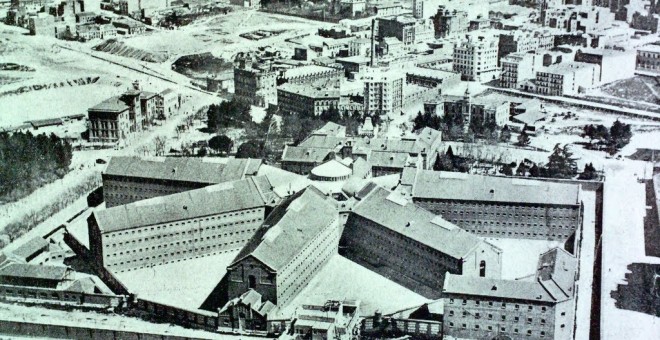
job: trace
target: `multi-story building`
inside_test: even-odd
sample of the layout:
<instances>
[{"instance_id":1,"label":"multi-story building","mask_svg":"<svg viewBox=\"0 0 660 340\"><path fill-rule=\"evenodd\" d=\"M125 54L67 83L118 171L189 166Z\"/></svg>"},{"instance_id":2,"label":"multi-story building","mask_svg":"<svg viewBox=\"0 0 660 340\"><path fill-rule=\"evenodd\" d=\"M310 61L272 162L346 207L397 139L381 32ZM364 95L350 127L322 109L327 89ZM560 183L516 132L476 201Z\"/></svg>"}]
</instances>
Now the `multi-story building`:
<instances>
[{"instance_id":1,"label":"multi-story building","mask_svg":"<svg viewBox=\"0 0 660 340\"><path fill-rule=\"evenodd\" d=\"M446 274L443 290L444 313L443 324L443 334L453 339L489 339L503 336L510 339L572 339L574 334L575 285L577 270L577 261L574 256L560 248L554 248L540 255L536 274L533 280L503 280L490 278L463 276Z\"/></svg>"},{"instance_id":2,"label":"multi-story building","mask_svg":"<svg viewBox=\"0 0 660 340\"><path fill-rule=\"evenodd\" d=\"M412 186L411 195L415 203L474 234L485 237L555 240L565 240L572 236L581 224L583 208L580 199L580 190L578 185L536 180L442 172L405 168L401 186ZM413 173L406 174L407 170Z\"/></svg>"},{"instance_id":3,"label":"multi-story building","mask_svg":"<svg viewBox=\"0 0 660 340\"><path fill-rule=\"evenodd\" d=\"M340 92L339 88L332 85L325 87L320 85L316 86L312 84L284 84L277 89L278 98L277 99L280 111L291 114L296 114L305 117L314 117L320 115L331 108L338 109L340 100Z\"/></svg>"},{"instance_id":4,"label":"multi-story building","mask_svg":"<svg viewBox=\"0 0 660 340\"><path fill-rule=\"evenodd\" d=\"M537 51L547 50L554 47L554 35L547 29L542 31L536 30L530 30L525 29L513 31L508 34L501 34L499 37L498 58L498 62L501 62L502 58L512 53L520 52Z\"/></svg>"},{"instance_id":5,"label":"multi-story building","mask_svg":"<svg viewBox=\"0 0 660 340\"><path fill-rule=\"evenodd\" d=\"M250 240L241 250L227 269L228 285L228 298L233 298L241 295L250 289L260 293L265 301L269 301L281 308L287 305L309 282L324 266L337 251L340 234L339 215L335 201L314 187L310 186L279 205L268 217Z\"/></svg>"},{"instance_id":6,"label":"multi-story building","mask_svg":"<svg viewBox=\"0 0 660 340\"><path fill-rule=\"evenodd\" d=\"M112 97L96 105L88 110L89 126L89 138L90 142L105 143L116 143L126 138L131 132L131 121L129 115L130 107L119 97Z\"/></svg>"},{"instance_id":7,"label":"multi-story building","mask_svg":"<svg viewBox=\"0 0 660 340\"><path fill-rule=\"evenodd\" d=\"M366 114L371 115L380 115L394 113L401 109L403 104L403 85L405 74L394 71L383 71L381 72L373 72L364 78L364 109Z\"/></svg>"},{"instance_id":8,"label":"multi-story building","mask_svg":"<svg viewBox=\"0 0 660 340\"><path fill-rule=\"evenodd\" d=\"M409 201L406 197L370 183L356 193L355 197L358 201L349 214L340 243L340 254L384 276L425 297L435 299L441 297L444 278L447 273L478 277L500 278L502 261L502 250L463 230L455 225Z\"/></svg>"},{"instance_id":9,"label":"multi-story building","mask_svg":"<svg viewBox=\"0 0 660 340\"><path fill-rule=\"evenodd\" d=\"M543 66L543 56L531 51L527 52L517 52L511 53L503 57L500 62L501 66L500 85L501 87L510 88L518 88L521 83L527 80L534 79L536 76L536 72Z\"/></svg>"},{"instance_id":10,"label":"multi-story building","mask_svg":"<svg viewBox=\"0 0 660 340\"><path fill-rule=\"evenodd\" d=\"M284 70L280 80L289 84L308 84L323 81L327 81L331 82L334 81L338 82L342 76L342 71L339 69L315 65L306 65L304 66L296 67Z\"/></svg>"},{"instance_id":11,"label":"multi-story building","mask_svg":"<svg viewBox=\"0 0 660 340\"><path fill-rule=\"evenodd\" d=\"M276 84L277 72L266 69L245 66L245 62L241 62L240 66L234 68L234 87L235 91L234 96L236 99L248 102L253 105L265 107L269 104L277 104L277 91Z\"/></svg>"},{"instance_id":12,"label":"multi-story building","mask_svg":"<svg viewBox=\"0 0 660 340\"><path fill-rule=\"evenodd\" d=\"M252 236L263 221L269 210L268 206L280 198L270 190L272 186L266 177L253 177L243 180L223 183L189 191L149 199L96 211L87 220L88 224L90 253L95 265L117 272L121 272L174 262L175 261L240 249Z\"/></svg>"},{"instance_id":13,"label":"multi-story building","mask_svg":"<svg viewBox=\"0 0 660 340\"><path fill-rule=\"evenodd\" d=\"M600 65L581 62L572 62L570 63L554 64L540 69L536 74L536 92L540 94L555 96L570 95L574 95L599 85L600 69Z\"/></svg>"},{"instance_id":14,"label":"multi-story building","mask_svg":"<svg viewBox=\"0 0 660 340\"><path fill-rule=\"evenodd\" d=\"M499 69L497 64L498 48L498 42L496 38L492 36L482 36L474 37L471 35L467 35L465 40L455 46L453 54L454 61L453 70L462 74L462 79L471 81L486 82L495 79L499 76Z\"/></svg>"},{"instance_id":15,"label":"multi-story building","mask_svg":"<svg viewBox=\"0 0 660 340\"><path fill-rule=\"evenodd\" d=\"M105 170L102 174L104 200L107 207L122 205L145 199L182 192L220 183L243 179L247 177L256 175L261 163L259 159L223 159L219 161L207 161L196 158L176 157L165 157L150 159L146 159L135 157L123 157L117 156L111 158Z\"/></svg>"},{"instance_id":16,"label":"multi-story building","mask_svg":"<svg viewBox=\"0 0 660 340\"><path fill-rule=\"evenodd\" d=\"M439 87L445 89L457 84L460 80L461 76L460 73L451 71L436 69L417 67L406 68L406 84L414 84L425 87Z\"/></svg>"},{"instance_id":17,"label":"multi-story building","mask_svg":"<svg viewBox=\"0 0 660 340\"><path fill-rule=\"evenodd\" d=\"M144 91L142 91L139 97L141 109L142 129L144 129L154 121L157 117L157 113L158 95L155 93Z\"/></svg>"},{"instance_id":18,"label":"multi-story building","mask_svg":"<svg viewBox=\"0 0 660 340\"><path fill-rule=\"evenodd\" d=\"M359 56L368 56L370 52L371 46L371 40L364 38L359 38L353 40L349 42L349 50L348 57Z\"/></svg>"},{"instance_id":19,"label":"multi-story building","mask_svg":"<svg viewBox=\"0 0 660 340\"><path fill-rule=\"evenodd\" d=\"M597 79L597 84L601 85L611 83L615 81L630 78L634 76L635 68L635 53L632 51L623 51L611 49L602 49L584 48L577 51L575 57L575 61L598 65L598 69L599 73Z\"/></svg>"},{"instance_id":20,"label":"multi-story building","mask_svg":"<svg viewBox=\"0 0 660 340\"><path fill-rule=\"evenodd\" d=\"M171 89L166 89L160 93L157 102L157 106L156 110L160 116L162 113L165 117L169 117L175 113L179 109L180 105L179 95Z\"/></svg>"},{"instance_id":21,"label":"multi-story building","mask_svg":"<svg viewBox=\"0 0 660 340\"><path fill-rule=\"evenodd\" d=\"M453 9L452 11L443 6L439 6L437 13L433 18L435 34L435 38L445 38L453 36L459 36L467 33L469 26L468 14L466 11Z\"/></svg>"},{"instance_id":22,"label":"multi-story building","mask_svg":"<svg viewBox=\"0 0 660 340\"><path fill-rule=\"evenodd\" d=\"M584 6L558 6L560 7L549 8L545 11L544 18L544 25L551 28L555 28L567 32L579 32L588 34L600 32L611 27L615 20L615 15L608 8Z\"/></svg>"},{"instance_id":23,"label":"multi-story building","mask_svg":"<svg viewBox=\"0 0 660 340\"><path fill-rule=\"evenodd\" d=\"M404 45L411 45L417 43L428 41L433 39L433 22L429 19L417 19L409 15L400 15L402 16L384 17L377 18L378 34L379 41L386 37L395 37L401 41Z\"/></svg>"},{"instance_id":24,"label":"multi-story building","mask_svg":"<svg viewBox=\"0 0 660 340\"><path fill-rule=\"evenodd\" d=\"M649 44L641 47L637 50L636 69L640 71L644 71L654 73L660 73L660 45Z\"/></svg>"},{"instance_id":25,"label":"multi-story building","mask_svg":"<svg viewBox=\"0 0 660 340\"><path fill-rule=\"evenodd\" d=\"M442 97L443 106L443 115L457 115L462 116L464 129L468 129L471 124L485 125L490 124L494 124L497 126L503 126L509 121L510 105L509 101L498 99L494 100L490 99L485 100L478 97L475 98L471 96L467 89L464 96L446 96Z\"/></svg>"}]
</instances>

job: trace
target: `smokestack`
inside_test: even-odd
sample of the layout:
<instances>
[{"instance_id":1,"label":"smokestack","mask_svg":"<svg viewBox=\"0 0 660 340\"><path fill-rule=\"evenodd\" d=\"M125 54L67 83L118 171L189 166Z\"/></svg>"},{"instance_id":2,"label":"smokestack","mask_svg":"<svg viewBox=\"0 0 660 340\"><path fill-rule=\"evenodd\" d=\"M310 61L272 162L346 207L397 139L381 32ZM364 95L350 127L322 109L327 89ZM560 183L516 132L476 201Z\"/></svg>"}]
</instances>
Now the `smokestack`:
<instances>
[{"instance_id":1,"label":"smokestack","mask_svg":"<svg viewBox=\"0 0 660 340\"><path fill-rule=\"evenodd\" d=\"M376 25L376 19L372 19L371 38L371 62L370 66L375 68L375 45Z\"/></svg>"}]
</instances>

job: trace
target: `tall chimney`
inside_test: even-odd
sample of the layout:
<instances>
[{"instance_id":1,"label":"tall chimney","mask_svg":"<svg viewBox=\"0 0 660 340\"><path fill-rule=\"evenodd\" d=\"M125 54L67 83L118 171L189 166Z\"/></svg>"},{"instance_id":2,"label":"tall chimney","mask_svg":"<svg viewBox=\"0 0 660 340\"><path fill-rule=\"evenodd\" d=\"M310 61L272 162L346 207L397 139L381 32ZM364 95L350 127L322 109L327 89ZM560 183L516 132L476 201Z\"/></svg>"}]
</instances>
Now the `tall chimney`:
<instances>
[{"instance_id":1,"label":"tall chimney","mask_svg":"<svg viewBox=\"0 0 660 340\"><path fill-rule=\"evenodd\" d=\"M370 62L371 62L370 66L375 68L375 42L376 36L375 38L376 32L376 18L372 19L371 38L371 58Z\"/></svg>"}]
</instances>

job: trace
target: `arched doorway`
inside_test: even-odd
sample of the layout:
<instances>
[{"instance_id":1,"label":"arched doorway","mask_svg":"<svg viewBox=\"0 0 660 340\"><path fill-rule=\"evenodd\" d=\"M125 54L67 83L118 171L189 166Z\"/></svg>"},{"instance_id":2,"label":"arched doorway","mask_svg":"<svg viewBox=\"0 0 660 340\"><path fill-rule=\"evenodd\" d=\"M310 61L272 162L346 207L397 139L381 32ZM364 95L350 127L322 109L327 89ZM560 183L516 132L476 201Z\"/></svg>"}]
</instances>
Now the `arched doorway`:
<instances>
[{"instance_id":1,"label":"arched doorway","mask_svg":"<svg viewBox=\"0 0 660 340\"><path fill-rule=\"evenodd\" d=\"M481 277L485 277L486 271L486 263L483 259L480 263L479 268L479 276Z\"/></svg>"},{"instance_id":2,"label":"arched doorway","mask_svg":"<svg viewBox=\"0 0 660 340\"><path fill-rule=\"evenodd\" d=\"M256 288L256 277L254 275L250 275L249 274L248 279L249 288L253 289Z\"/></svg>"}]
</instances>

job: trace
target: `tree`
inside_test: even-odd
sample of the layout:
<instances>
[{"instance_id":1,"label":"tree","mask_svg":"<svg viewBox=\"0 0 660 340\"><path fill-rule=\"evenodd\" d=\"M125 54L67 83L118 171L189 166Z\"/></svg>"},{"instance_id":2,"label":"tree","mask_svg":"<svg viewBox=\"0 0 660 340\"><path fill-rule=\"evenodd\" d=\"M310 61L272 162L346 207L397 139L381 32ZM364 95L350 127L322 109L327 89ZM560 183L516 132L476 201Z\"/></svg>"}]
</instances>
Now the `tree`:
<instances>
[{"instance_id":1,"label":"tree","mask_svg":"<svg viewBox=\"0 0 660 340\"><path fill-rule=\"evenodd\" d=\"M154 138L154 144L157 156L160 156L164 154L165 147L167 140L164 136L158 136Z\"/></svg>"},{"instance_id":2,"label":"tree","mask_svg":"<svg viewBox=\"0 0 660 340\"><path fill-rule=\"evenodd\" d=\"M447 154L438 153L435 161L433 166L433 170L436 171L455 171L453 165L453 163L450 156Z\"/></svg>"},{"instance_id":3,"label":"tree","mask_svg":"<svg viewBox=\"0 0 660 340\"><path fill-rule=\"evenodd\" d=\"M341 120L341 116L339 111L334 105L330 105L329 109L323 111L320 116L320 119L327 122L332 122L337 123Z\"/></svg>"},{"instance_id":4,"label":"tree","mask_svg":"<svg viewBox=\"0 0 660 340\"><path fill-rule=\"evenodd\" d=\"M209 147L219 153L223 154L228 154L231 150L233 146L233 142L230 138L225 135L218 135L211 138L208 142Z\"/></svg>"},{"instance_id":5,"label":"tree","mask_svg":"<svg viewBox=\"0 0 660 340\"><path fill-rule=\"evenodd\" d=\"M553 148L553 153L549 156L549 160L545 168L545 173L548 177L555 178L573 178L577 173L577 167L576 160L572 156L572 154L568 148L568 144L562 147L558 144Z\"/></svg>"},{"instance_id":6,"label":"tree","mask_svg":"<svg viewBox=\"0 0 660 340\"><path fill-rule=\"evenodd\" d=\"M518 137L516 145L521 146L527 146L530 144L531 140L529 136L524 129L523 130Z\"/></svg>"},{"instance_id":7,"label":"tree","mask_svg":"<svg viewBox=\"0 0 660 340\"><path fill-rule=\"evenodd\" d=\"M507 143L511 140L511 132L507 124L502 129L500 133L499 140L500 142Z\"/></svg>"},{"instance_id":8,"label":"tree","mask_svg":"<svg viewBox=\"0 0 660 340\"><path fill-rule=\"evenodd\" d=\"M239 146L237 151L236 158L262 158L263 154L263 149L264 143L257 140L250 140L244 143Z\"/></svg>"},{"instance_id":9,"label":"tree","mask_svg":"<svg viewBox=\"0 0 660 340\"><path fill-rule=\"evenodd\" d=\"M502 167L501 172L501 173L507 176L513 176L513 170L510 164L506 164Z\"/></svg>"},{"instance_id":10,"label":"tree","mask_svg":"<svg viewBox=\"0 0 660 340\"><path fill-rule=\"evenodd\" d=\"M631 125L623 123L618 120L616 120L610 129L610 135L611 139L609 144L613 146L614 148L619 149L623 147L629 143L632 136Z\"/></svg>"},{"instance_id":11,"label":"tree","mask_svg":"<svg viewBox=\"0 0 660 340\"><path fill-rule=\"evenodd\" d=\"M207 125L210 130L215 131L221 128L228 128L230 127L241 128L252 121L251 114L251 107L248 103L234 99L230 101L224 101L217 105L214 104L210 105L207 111Z\"/></svg>"},{"instance_id":12,"label":"tree","mask_svg":"<svg viewBox=\"0 0 660 340\"><path fill-rule=\"evenodd\" d=\"M580 174L578 178L580 179L587 180L592 180L598 178L598 173L592 163L588 163L587 165L586 163L583 172L581 173Z\"/></svg>"},{"instance_id":13,"label":"tree","mask_svg":"<svg viewBox=\"0 0 660 340\"><path fill-rule=\"evenodd\" d=\"M539 165L534 164L529 170L530 177L541 177L541 169L537 166Z\"/></svg>"}]
</instances>

